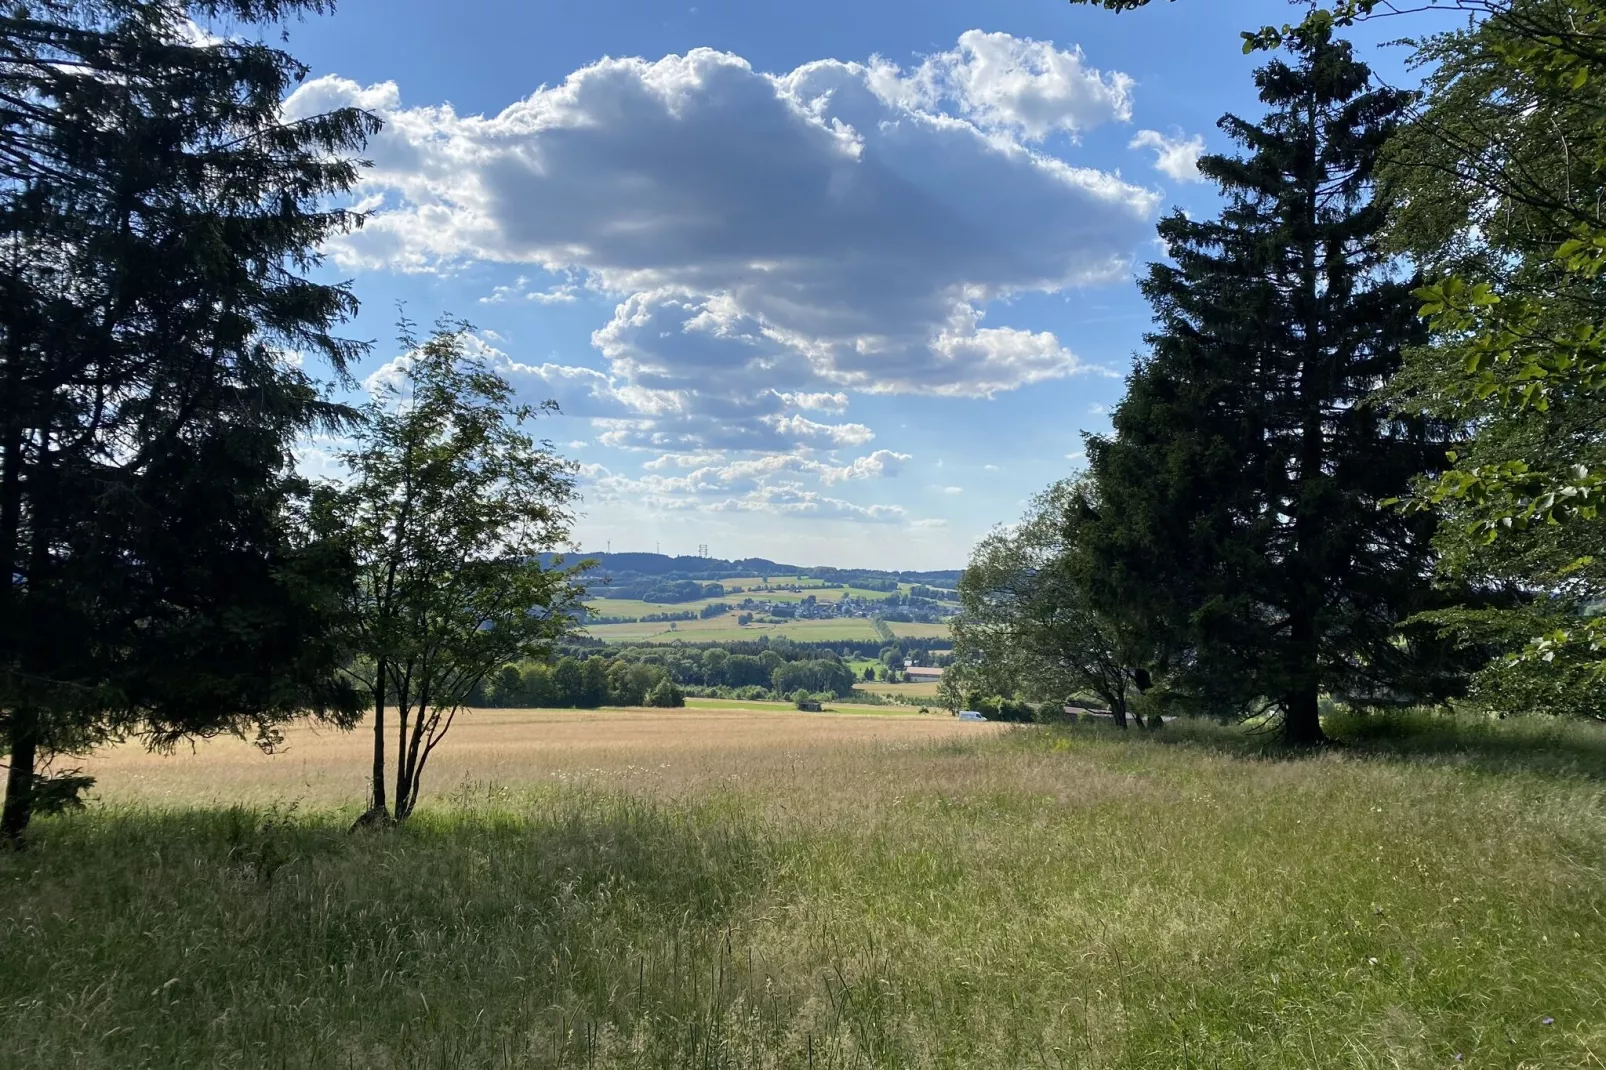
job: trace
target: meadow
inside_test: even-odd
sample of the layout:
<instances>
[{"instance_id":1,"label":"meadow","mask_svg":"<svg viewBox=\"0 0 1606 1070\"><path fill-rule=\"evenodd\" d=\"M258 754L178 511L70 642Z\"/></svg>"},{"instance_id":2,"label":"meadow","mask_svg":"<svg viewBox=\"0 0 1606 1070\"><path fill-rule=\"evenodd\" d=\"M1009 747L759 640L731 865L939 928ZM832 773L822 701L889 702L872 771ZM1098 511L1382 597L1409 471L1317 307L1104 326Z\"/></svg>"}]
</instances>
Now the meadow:
<instances>
[{"instance_id":1,"label":"meadow","mask_svg":"<svg viewBox=\"0 0 1606 1070\"><path fill-rule=\"evenodd\" d=\"M435 791L406 828L349 834L361 801L363 737L299 730L279 756L227 739L164 759L124 747L90 759L100 796L82 813L41 820L32 850L0 859L0 1064L9 1067L773 1067L1582 1068L1606 1058L1606 730L1581 725L1423 721L1385 732L1365 720L1334 725L1346 744L1293 757L1242 731L1178 724L1151 735L1100 728L1010 729L915 715L887 717L707 709L680 711L475 711L430 770Z\"/></svg>"},{"instance_id":2,"label":"meadow","mask_svg":"<svg viewBox=\"0 0 1606 1070\"><path fill-rule=\"evenodd\" d=\"M680 621L671 623L641 622L587 626L586 634L610 643L623 643L644 641L665 642L681 639L687 642L722 642L756 640L762 635L804 641L872 640L877 636L870 619L853 617L786 621L781 623L753 622L745 626L738 625L735 612L704 620ZM895 635L907 637L946 637L950 634L948 625L892 624Z\"/></svg>"},{"instance_id":3,"label":"meadow","mask_svg":"<svg viewBox=\"0 0 1606 1070\"><path fill-rule=\"evenodd\" d=\"M761 581L757 578L722 581L728 589L739 586L743 590L718 597L674 603L649 602L639 599L608 597L608 587L593 588L589 593L589 604L597 615L612 617L639 617L654 614L691 611L698 612L715 603L734 604L749 598L762 602L799 603L812 596L816 601L834 603L849 597L869 601L886 600L891 592L871 591L858 588L825 587L817 580L780 577L771 579L772 586L798 586L801 590L759 589ZM910 584L900 584L899 591L907 595Z\"/></svg>"},{"instance_id":4,"label":"meadow","mask_svg":"<svg viewBox=\"0 0 1606 1070\"><path fill-rule=\"evenodd\" d=\"M857 684L855 689L919 705L934 702L938 695L940 683L934 681L927 681L891 683L879 682L868 682Z\"/></svg>"}]
</instances>

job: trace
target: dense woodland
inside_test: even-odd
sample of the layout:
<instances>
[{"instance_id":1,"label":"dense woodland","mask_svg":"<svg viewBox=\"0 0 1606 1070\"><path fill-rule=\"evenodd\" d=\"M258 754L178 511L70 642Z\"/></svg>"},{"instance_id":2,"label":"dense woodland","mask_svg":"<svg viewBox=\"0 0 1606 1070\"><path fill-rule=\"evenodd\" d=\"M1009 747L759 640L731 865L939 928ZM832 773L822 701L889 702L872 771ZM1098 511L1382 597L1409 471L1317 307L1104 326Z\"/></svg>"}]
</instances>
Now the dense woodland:
<instances>
[{"instance_id":1,"label":"dense woodland","mask_svg":"<svg viewBox=\"0 0 1606 1070\"><path fill-rule=\"evenodd\" d=\"M801 690L814 699L878 704L875 694L855 693L855 684L869 679L896 680L908 665L941 666L948 656L939 640L898 640L880 647L872 643L806 643L765 637L753 642L609 647L564 643L551 658L504 665L467 698L470 705L509 708L595 708L603 706L681 706L685 696L751 700L794 699ZM847 662L854 658L874 661L873 676L861 675Z\"/></svg>"},{"instance_id":2,"label":"dense woodland","mask_svg":"<svg viewBox=\"0 0 1606 1070\"><path fill-rule=\"evenodd\" d=\"M588 583L668 604L723 596L725 579L775 571L879 592L906 581L962 601L949 694L1015 711L1093 695L1116 714L1269 720L1294 744L1321 743L1324 703L1374 711L1456 702L1494 711L1603 717L1606 574L1598 557L1605 335L1600 331L1606 10L1598 0L1444 0L1462 20L1412 28L1423 92L1383 88L1341 33L1357 19L1418 16L1372 0L1317 5L1300 24L1249 30L1263 114L1221 120L1239 151L1199 162L1224 199L1214 219L1168 215L1158 232L1168 255L1141 278L1154 321L1108 435L1089 437L1087 470L1045 491L1022 522L984 540L966 572L891 574L614 554L597 574L563 553L574 518L576 466L535 433L550 406L530 408L469 347L466 323L399 324L404 371L362 407L345 402L363 345L341 334L358 304L349 286L314 281L324 243L363 221L346 203L379 120L354 108L287 122L279 104L307 71L269 32L285 20L322 11L321 0L41 0L0 9L0 592L0 740L9 766L0 836L19 843L34 813L73 804L85 781L59 760L131 736L159 749L225 732L274 746L287 720L312 717L373 734L369 824L411 814L430 756L470 701L675 703L686 686L845 695L853 681L838 653L714 651L579 658L558 651L583 615ZM314 484L296 472L292 450L311 432L346 440L345 479ZM193 19L223 18L243 31L221 39L195 33ZM1117 12L1149 0L1101 0Z\"/></svg>"}]
</instances>

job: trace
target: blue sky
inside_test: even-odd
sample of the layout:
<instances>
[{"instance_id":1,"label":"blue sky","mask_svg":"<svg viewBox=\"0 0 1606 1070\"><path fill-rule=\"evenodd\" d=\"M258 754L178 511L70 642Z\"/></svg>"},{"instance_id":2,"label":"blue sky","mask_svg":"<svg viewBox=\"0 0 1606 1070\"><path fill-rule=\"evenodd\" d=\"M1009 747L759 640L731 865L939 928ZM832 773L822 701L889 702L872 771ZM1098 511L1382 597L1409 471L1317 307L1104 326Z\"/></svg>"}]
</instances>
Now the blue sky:
<instances>
[{"instance_id":1,"label":"blue sky","mask_svg":"<svg viewBox=\"0 0 1606 1070\"><path fill-rule=\"evenodd\" d=\"M563 411L539 429L584 466L579 548L766 557L798 563L891 568L958 568L987 529L1017 517L1029 496L1077 467L1082 432L1103 430L1149 318L1133 279L1157 254L1153 224L1171 206L1208 214L1216 198L1191 169L1198 151L1228 148L1214 124L1223 112L1259 113L1237 31L1294 15L1282 0L1186 0L1119 17L1053 0L649 3L638 0L343 0L335 14L294 26L289 46L313 71L288 106L292 115L355 102L385 117L360 197L373 216L364 231L331 245L329 271L352 282L365 307L354 333L378 342L361 376L383 376L398 350L388 341L398 300L421 322L447 312L473 321L482 350L530 401L555 397ZM320 472L328 452L312 446L304 464ZM1398 56L1382 56L1378 67L1397 77Z\"/></svg>"}]
</instances>

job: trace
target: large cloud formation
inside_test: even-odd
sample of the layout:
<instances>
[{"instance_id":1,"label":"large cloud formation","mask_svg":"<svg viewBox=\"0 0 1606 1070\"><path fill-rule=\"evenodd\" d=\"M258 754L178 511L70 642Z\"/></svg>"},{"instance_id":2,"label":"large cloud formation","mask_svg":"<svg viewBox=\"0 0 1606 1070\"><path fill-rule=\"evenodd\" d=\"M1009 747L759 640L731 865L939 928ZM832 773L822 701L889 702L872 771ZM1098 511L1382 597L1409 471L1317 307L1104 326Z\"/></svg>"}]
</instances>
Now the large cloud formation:
<instances>
[{"instance_id":1,"label":"large cloud formation","mask_svg":"<svg viewBox=\"0 0 1606 1070\"><path fill-rule=\"evenodd\" d=\"M491 116L461 116L448 106L406 107L394 82L367 87L334 76L306 83L286 104L292 116L355 103L385 118L364 183L370 222L332 250L343 267L446 271L466 260L499 262L552 274L558 286L530 289L524 300L569 301L581 286L618 302L592 339L609 370L516 365L533 396L548 387L569 410L599 421L605 444L671 453L731 450L792 453L863 446L874 434L862 424L834 420L856 392L982 397L1087 369L1054 333L984 324L989 305L1011 296L1125 279L1133 250L1146 238L1159 195L1105 171L1075 166L1042 148L1043 139L1131 118L1131 81L1090 68L1079 50L972 30L955 47L906 71L886 61L809 63L783 75L756 72L739 56L703 48L657 60L603 59ZM512 300L528 286L523 278L487 299Z\"/></svg>"}]
</instances>

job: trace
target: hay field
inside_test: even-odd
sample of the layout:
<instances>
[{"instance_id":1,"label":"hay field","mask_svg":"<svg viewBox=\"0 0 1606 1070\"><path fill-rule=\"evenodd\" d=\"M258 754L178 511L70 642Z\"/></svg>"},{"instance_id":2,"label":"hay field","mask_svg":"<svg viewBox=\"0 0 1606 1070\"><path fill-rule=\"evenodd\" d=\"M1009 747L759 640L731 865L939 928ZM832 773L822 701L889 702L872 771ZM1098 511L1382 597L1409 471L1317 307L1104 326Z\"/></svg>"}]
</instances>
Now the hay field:
<instances>
[{"instance_id":1,"label":"hay field","mask_svg":"<svg viewBox=\"0 0 1606 1070\"><path fill-rule=\"evenodd\" d=\"M876 707L848 707L851 712L801 713L784 704L745 704L734 700L693 700L682 710L473 710L465 712L427 766L425 796L435 800L486 787L520 789L582 780L662 787L687 781L701 782L707 770L742 764L760 774L782 755L859 744L903 744L987 735L993 726L961 722L945 715L913 716L906 711L878 713ZM363 803L371 757L372 733L303 726L288 730L285 745L270 755L235 737L218 738L168 755L152 754L135 743L117 746L75 763L97 778L96 795L103 803L159 803L165 805L295 804L351 808Z\"/></svg>"},{"instance_id":2,"label":"hay field","mask_svg":"<svg viewBox=\"0 0 1606 1070\"><path fill-rule=\"evenodd\" d=\"M1583 1070L1606 1057L1606 729L1545 724L1329 724L1347 743L1319 754L1285 754L1242 732L1178 724L1151 735L1097 727L1004 729L943 718L523 711L481 720L436 771L438 792L404 829L348 834L360 746L305 739L278 765L226 744L186 765L117 752L97 760L106 796L84 813L40 820L32 849L0 861L0 1065L10 1069L296 1068L901 1070L905 1068L1143 1070Z\"/></svg>"}]
</instances>

